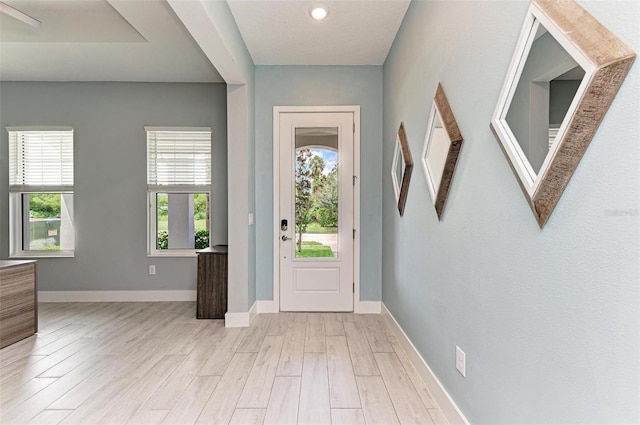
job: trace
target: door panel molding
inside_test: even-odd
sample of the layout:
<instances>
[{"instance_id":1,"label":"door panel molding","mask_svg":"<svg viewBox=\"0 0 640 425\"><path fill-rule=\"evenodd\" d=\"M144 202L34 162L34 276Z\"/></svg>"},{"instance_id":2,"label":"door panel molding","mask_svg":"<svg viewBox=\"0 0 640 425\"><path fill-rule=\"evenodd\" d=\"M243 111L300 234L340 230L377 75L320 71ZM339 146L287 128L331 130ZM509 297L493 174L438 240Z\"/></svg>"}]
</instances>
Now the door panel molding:
<instances>
[{"instance_id":1,"label":"door panel molding","mask_svg":"<svg viewBox=\"0 0 640 425\"><path fill-rule=\"evenodd\" d=\"M273 277L273 312L280 312L280 222L280 172L280 115L287 113L333 113L348 112L353 113L354 126L353 151L353 173L355 177L354 182L353 203L353 226L355 230L353 250L353 267L354 285L353 304L354 312L358 313L363 312L360 300L360 189L361 182L360 175L360 105L342 105L338 106L273 106L273 224Z\"/></svg>"}]
</instances>

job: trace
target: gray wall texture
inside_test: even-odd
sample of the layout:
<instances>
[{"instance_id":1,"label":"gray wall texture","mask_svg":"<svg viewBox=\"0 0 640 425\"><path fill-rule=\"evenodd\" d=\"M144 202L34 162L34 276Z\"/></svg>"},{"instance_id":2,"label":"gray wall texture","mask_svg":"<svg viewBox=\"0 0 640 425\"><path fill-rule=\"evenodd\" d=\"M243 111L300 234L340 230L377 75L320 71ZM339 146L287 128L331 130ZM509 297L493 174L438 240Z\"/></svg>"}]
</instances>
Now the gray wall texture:
<instances>
[{"instance_id":1,"label":"gray wall texture","mask_svg":"<svg viewBox=\"0 0 640 425\"><path fill-rule=\"evenodd\" d=\"M212 231L214 243L227 243L226 84L114 83L59 83L1 82L0 87L0 259L9 255L8 210L8 136L5 126L70 126L74 128L75 214L76 242L75 258L39 259L39 289L47 291L98 290L196 290L196 258L147 258L146 157L146 134L143 126L208 126L212 128L213 183L212 188ZM157 274L153 277L148 274L148 264L157 265Z\"/></svg>"},{"instance_id":2,"label":"gray wall texture","mask_svg":"<svg viewBox=\"0 0 640 425\"><path fill-rule=\"evenodd\" d=\"M383 210L383 300L470 422L488 424L639 423L640 224L639 123L640 66L635 63L545 228L541 231L489 125L529 3L522 1L414 1L410 7L384 67ZM401 121L405 124L412 153L417 160L423 144L431 101L440 80L465 139L442 221L438 221L419 165L414 169L404 217L400 218L396 209L390 173L396 131ZM640 52L640 3L631 1L579 1L583 6L636 52ZM467 352L467 374L465 379L455 369L455 345Z\"/></svg>"},{"instance_id":3,"label":"gray wall texture","mask_svg":"<svg viewBox=\"0 0 640 425\"><path fill-rule=\"evenodd\" d=\"M256 162L256 276L257 300L273 299L273 139L273 106L285 106L361 105L361 111L361 218L361 279L360 300L380 301L381 297L382 204L381 170L382 166L382 66L256 66L256 101L255 112L256 144L255 148Z\"/></svg>"}]
</instances>

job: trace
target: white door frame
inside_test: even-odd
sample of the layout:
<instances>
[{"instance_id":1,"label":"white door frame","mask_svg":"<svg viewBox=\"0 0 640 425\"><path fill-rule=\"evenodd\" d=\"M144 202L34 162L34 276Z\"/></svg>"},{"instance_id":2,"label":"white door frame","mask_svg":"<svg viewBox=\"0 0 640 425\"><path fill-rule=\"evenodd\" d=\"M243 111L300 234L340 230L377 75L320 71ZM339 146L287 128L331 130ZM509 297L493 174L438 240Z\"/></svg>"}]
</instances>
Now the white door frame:
<instances>
[{"instance_id":1,"label":"white door frame","mask_svg":"<svg viewBox=\"0 0 640 425\"><path fill-rule=\"evenodd\" d=\"M327 113L352 112L355 124L353 146L353 171L355 178L353 200L354 204L353 208L354 214L353 226L355 230L353 253L354 293L353 306L356 313L362 312L360 301L360 183L360 105L346 105L344 106L273 106L273 113L273 232L273 312L280 312L280 245L280 210L279 178L280 160L280 113Z\"/></svg>"}]
</instances>

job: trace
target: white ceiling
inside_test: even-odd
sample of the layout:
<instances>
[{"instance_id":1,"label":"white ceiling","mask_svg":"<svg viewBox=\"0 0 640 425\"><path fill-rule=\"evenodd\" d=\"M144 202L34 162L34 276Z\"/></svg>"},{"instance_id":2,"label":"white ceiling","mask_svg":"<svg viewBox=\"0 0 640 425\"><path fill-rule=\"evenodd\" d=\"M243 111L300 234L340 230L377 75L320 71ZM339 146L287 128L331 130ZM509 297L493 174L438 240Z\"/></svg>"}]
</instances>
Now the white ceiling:
<instances>
[{"instance_id":1,"label":"white ceiling","mask_svg":"<svg viewBox=\"0 0 640 425\"><path fill-rule=\"evenodd\" d=\"M7 4L43 22L36 29L12 18L0 13L0 79L6 81L135 81L158 82L222 82L221 77L164 0L2 0Z\"/></svg>"},{"instance_id":2,"label":"white ceiling","mask_svg":"<svg viewBox=\"0 0 640 425\"><path fill-rule=\"evenodd\" d=\"M310 6L320 4L314 1L298 0L228 0L230 8L253 60L256 65L379 65L383 64L410 3L410 0L344 0L322 1L321 4L327 7L329 14L324 21L316 21L311 18L309 12Z\"/></svg>"},{"instance_id":3,"label":"white ceiling","mask_svg":"<svg viewBox=\"0 0 640 425\"><path fill-rule=\"evenodd\" d=\"M137 81L160 82L223 82L220 76L165 0L2 0L43 23L35 28L0 13L0 81ZM322 1L329 9L329 16L322 22L312 20L309 15L310 6L317 3L305 0L227 0L243 38L256 65L378 65L383 64L411 0L344 0Z\"/></svg>"}]
</instances>

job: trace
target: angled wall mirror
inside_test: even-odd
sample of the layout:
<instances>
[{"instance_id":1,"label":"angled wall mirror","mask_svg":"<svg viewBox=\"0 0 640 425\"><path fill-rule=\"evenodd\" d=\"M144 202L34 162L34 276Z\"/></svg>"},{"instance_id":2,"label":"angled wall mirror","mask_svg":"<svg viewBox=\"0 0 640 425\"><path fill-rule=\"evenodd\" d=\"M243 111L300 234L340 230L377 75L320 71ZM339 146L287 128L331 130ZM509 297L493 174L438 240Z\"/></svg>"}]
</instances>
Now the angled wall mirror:
<instances>
[{"instance_id":1,"label":"angled wall mirror","mask_svg":"<svg viewBox=\"0 0 640 425\"><path fill-rule=\"evenodd\" d=\"M397 134L391 174L398 210L401 217L403 215L413 166L413 162L406 134L403 123L402 122Z\"/></svg>"},{"instance_id":2,"label":"angled wall mirror","mask_svg":"<svg viewBox=\"0 0 640 425\"><path fill-rule=\"evenodd\" d=\"M439 219L441 220L463 140L462 136L442 86L438 85L430 113L421 158L424 173L426 178L428 189Z\"/></svg>"},{"instance_id":3,"label":"angled wall mirror","mask_svg":"<svg viewBox=\"0 0 640 425\"><path fill-rule=\"evenodd\" d=\"M547 221L635 59L635 53L625 45L573 0L534 0L531 4L491 123L491 127L514 171L541 228Z\"/></svg>"}]
</instances>

